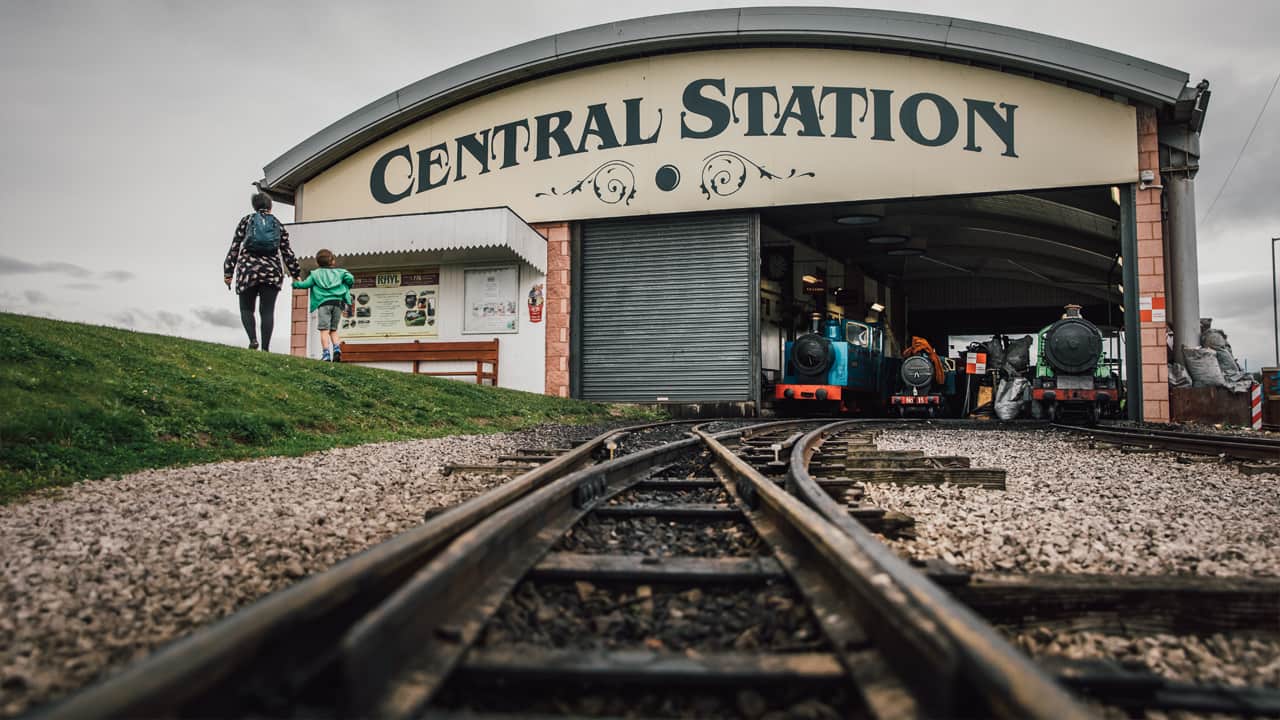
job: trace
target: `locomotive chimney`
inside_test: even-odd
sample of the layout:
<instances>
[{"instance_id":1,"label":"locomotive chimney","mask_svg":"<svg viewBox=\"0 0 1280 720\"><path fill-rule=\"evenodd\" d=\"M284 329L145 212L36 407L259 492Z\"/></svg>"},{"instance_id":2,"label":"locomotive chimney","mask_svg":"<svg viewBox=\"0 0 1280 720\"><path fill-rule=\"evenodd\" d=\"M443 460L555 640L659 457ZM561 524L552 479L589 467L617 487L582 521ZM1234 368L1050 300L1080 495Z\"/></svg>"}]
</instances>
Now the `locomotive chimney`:
<instances>
[{"instance_id":1,"label":"locomotive chimney","mask_svg":"<svg viewBox=\"0 0 1280 720\"><path fill-rule=\"evenodd\" d=\"M1082 306L1074 304L1069 304L1065 306L1065 312L1062 318L1082 318L1081 312Z\"/></svg>"},{"instance_id":2,"label":"locomotive chimney","mask_svg":"<svg viewBox=\"0 0 1280 720\"><path fill-rule=\"evenodd\" d=\"M811 314L811 323L810 332L815 334L819 333L822 314L816 312Z\"/></svg>"}]
</instances>

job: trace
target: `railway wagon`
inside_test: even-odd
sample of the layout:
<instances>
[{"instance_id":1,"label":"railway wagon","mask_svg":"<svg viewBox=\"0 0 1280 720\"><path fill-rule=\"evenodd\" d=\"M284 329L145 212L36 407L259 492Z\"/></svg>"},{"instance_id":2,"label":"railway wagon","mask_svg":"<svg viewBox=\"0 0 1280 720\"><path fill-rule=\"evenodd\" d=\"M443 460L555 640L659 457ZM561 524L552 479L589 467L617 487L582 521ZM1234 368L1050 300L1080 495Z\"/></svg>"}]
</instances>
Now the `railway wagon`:
<instances>
[{"instance_id":1,"label":"railway wagon","mask_svg":"<svg viewBox=\"0 0 1280 720\"><path fill-rule=\"evenodd\" d=\"M1041 330L1039 334L1037 362L1031 388L1030 412L1034 419L1047 418L1054 421L1070 416L1092 423L1103 417L1118 413L1121 399L1121 389L1118 377L1105 361L1101 330L1082 316L1078 305L1068 305L1062 318Z\"/></svg>"},{"instance_id":2,"label":"railway wagon","mask_svg":"<svg viewBox=\"0 0 1280 720\"><path fill-rule=\"evenodd\" d=\"M956 395L957 375L954 360L937 356L932 346L923 338L913 337L911 346L905 352L896 377L897 391L890 398L890 410L900 417L918 414L932 418L950 414L952 403Z\"/></svg>"},{"instance_id":3,"label":"railway wagon","mask_svg":"<svg viewBox=\"0 0 1280 720\"><path fill-rule=\"evenodd\" d=\"M895 381L901 361L892 356L885 326L879 321L862 322L831 319L823 320L815 314L809 332L785 344L783 378L774 388L774 399L780 411L787 414L810 415L841 413L882 414Z\"/></svg>"}]
</instances>

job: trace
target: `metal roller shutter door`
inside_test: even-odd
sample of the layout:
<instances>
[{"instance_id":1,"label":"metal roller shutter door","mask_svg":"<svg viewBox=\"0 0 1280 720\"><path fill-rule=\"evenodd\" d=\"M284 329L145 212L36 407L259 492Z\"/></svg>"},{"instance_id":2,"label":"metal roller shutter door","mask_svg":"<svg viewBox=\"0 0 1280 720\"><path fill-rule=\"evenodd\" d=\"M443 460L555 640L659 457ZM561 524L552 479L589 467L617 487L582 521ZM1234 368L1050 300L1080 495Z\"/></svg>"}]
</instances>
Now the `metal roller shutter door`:
<instances>
[{"instance_id":1,"label":"metal roller shutter door","mask_svg":"<svg viewBox=\"0 0 1280 720\"><path fill-rule=\"evenodd\" d=\"M746 214L595 222L582 225L579 291L581 314L580 396L587 400L652 402L664 399L673 402L746 401L753 398L752 341L754 246L754 217Z\"/></svg>"}]
</instances>

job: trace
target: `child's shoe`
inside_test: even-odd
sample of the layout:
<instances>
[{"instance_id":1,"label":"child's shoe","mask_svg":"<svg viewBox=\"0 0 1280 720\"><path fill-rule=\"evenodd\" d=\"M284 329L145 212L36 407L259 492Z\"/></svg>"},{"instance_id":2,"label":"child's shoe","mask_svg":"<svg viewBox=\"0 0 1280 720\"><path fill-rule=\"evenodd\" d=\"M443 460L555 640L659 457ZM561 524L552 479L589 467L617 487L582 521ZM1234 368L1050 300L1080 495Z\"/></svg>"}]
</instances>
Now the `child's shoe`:
<instances>
[{"instance_id":1,"label":"child's shoe","mask_svg":"<svg viewBox=\"0 0 1280 720\"><path fill-rule=\"evenodd\" d=\"M326 347L327 348L323 348L321 358L319 358L323 361L331 361L331 353L330 349Z\"/></svg>"},{"instance_id":2,"label":"child's shoe","mask_svg":"<svg viewBox=\"0 0 1280 720\"><path fill-rule=\"evenodd\" d=\"M336 363L337 362L341 362L341 352L340 347L336 346L332 346L332 361Z\"/></svg>"}]
</instances>

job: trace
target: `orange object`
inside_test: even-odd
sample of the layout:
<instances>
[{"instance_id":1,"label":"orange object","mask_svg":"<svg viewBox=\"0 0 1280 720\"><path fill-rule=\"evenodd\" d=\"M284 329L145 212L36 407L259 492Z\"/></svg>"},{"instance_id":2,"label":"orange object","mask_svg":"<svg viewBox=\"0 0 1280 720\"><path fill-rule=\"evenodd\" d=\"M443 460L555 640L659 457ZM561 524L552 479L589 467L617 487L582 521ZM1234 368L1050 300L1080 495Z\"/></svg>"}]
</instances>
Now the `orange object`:
<instances>
[{"instance_id":1,"label":"orange object","mask_svg":"<svg viewBox=\"0 0 1280 720\"><path fill-rule=\"evenodd\" d=\"M904 353L904 357L908 357L920 354L927 354L933 367L933 379L936 384L941 385L945 382L946 378L945 373L945 367L937 354L931 345L924 337L913 336L911 340L911 345Z\"/></svg>"}]
</instances>

